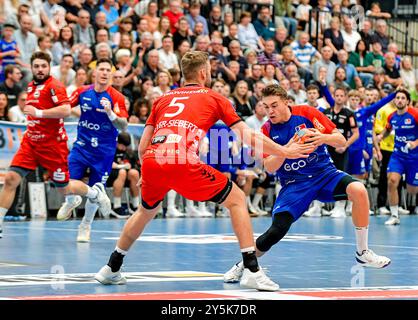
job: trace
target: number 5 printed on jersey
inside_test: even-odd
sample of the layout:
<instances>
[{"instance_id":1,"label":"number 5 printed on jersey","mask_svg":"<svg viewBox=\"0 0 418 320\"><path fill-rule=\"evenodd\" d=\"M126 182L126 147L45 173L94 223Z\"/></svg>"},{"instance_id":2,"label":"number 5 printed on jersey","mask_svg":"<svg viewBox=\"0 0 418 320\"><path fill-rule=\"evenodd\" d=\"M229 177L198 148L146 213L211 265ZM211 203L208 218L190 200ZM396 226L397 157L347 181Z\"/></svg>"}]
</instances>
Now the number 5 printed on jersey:
<instances>
[{"instance_id":1,"label":"number 5 printed on jersey","mask_svg":"<svg viewBox=\"0 0 418 320\"><path fill-rule=\"evenodd\" d=\"M184 111L185 105L182 103L176 101L181 100L186 100L190 98L188 97L176 97L172 99L169 105L169 107L176 107L179 109L175 112L173 113L165 113L164 117L173 117L178 115Z\"/></svg>"}]
</instances>

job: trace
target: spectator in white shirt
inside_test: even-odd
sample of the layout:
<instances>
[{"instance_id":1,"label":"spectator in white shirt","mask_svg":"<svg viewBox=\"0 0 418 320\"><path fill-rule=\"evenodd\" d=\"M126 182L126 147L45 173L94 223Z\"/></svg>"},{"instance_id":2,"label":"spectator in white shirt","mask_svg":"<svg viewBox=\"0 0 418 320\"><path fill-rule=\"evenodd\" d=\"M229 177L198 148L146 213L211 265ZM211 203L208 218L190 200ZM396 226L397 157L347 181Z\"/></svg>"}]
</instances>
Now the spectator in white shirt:
<instances>
[{"instance_id":1,"label":"spectator in white shirt","mask_svg":"<svg viewBox=\"0 0 418 320\"><path fill-rule=\"evenodd\" d=\"M350 17L345 17L343 23L343 27L344 27L341 31L342 36L344 40L344 44L345 48L348 53L356 51L355 50L358 42L361 38L360 34L357 31L353 30L353 21Z\"/></svg>"},{"instance_id":2,"label":"spectator in white shirt","mask_svg":"<svg viewBox=\"0 0 418 320\"><path fill-rule=\"evenodd\" d=\"M23 111L24 108L26 103L27 95L26 91L22 91L18 96L17 105L14 106L9 109L8 115L9 119L11 122L20 123L27 123L27 119Z\"/></svg>"},{"instance_id":3,"label":"spectator in white shirt","mask_svg":"<svg viewBox=\"0 0 418 320\"><path fill-rule=\"evenodd\" d=\"M179 69L179 65L177 57L173 49L173 41L171 36L167 35L162 37L162 47L158 51L159 56L160 68L168 70L173 68L178 69Z\"/></svg>"}]
</instances>

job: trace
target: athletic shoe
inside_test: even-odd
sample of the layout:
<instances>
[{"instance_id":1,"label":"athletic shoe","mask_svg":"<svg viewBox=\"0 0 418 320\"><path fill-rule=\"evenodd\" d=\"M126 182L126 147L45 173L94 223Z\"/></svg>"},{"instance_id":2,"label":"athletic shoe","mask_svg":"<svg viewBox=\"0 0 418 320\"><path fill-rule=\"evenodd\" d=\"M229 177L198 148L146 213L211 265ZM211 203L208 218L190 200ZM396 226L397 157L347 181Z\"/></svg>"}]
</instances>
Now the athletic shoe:
<instances>
[{"instance_id":1,"label":"athletic shoe","mask_svg":"<svg viewBox=\"0 0 418 320\"><path fill-rule=\"evenodd\" d=\"M57 220L63 221L68 219L72 216L72 211L80 205L82 201L82 197L78 195L73 196L73 200L69 202L65 201L62 205L57 214Z\"/></svg>"},{"instance_id":2,"label":"athletic shoe","mask_svg":"<svg viewBox=\"0 0 418 320\"><path fill-rule=\"evenodd\" d=\"M317 206L313 205L315 206L313 206L303 214L303 216L308 217L321 217L321 208Z\"/></svg>"},{"instance_id":3,"label":"athletic shoe","mask_svg":"<svg viewBox=\"0 0 418 320\"><path fill-rule=\"evenodd\" d=\"M90 240L90 232L91 228L90 226L83 223L81 223L78 228L78 231L77 242L89 242Z\"/></svg>"},{"instance_id":4,"label":"athletic shoe","mask_svg":"<svg viewBox=\"0 0 418 320\"><path fill-rule=\"evenodd\" d=\"M374 211L369 209L369 214L370 216L375 215L375 212Z\"/></svg>"},{"instance_id":5,"label":"athletic shoe","mask_svg":"<svg viewBox=\"0 0 418 320\"><path fill-rule=\"evenodd\" d=\"M229 209L225 208L226 207L221 207L216 214L217 217L230 217Z\"/></svg>"},{"instance_id":6,"label":"athletic shoe","mask_svg":"<svg viewBox=\"0 0 418 320\"><path fill-rule=\"evenodd\" d=\"M195 206L186 206L185 211L185 215L188 217L197 217L199 216L199 212Z\"/></svg>"},{"instance_id":7,"label":"athletic shoe","mask_svg":"<svg viewBox=\"0 0 418 320\"><path fill-rule=\"evenodd\" d=\"M398 225L400 224L400 220L399 218L395 216L391 216L385 223L385 225Z\"/></svg>"},{"instance_id":8,"label":"athletic shoe","mask_svg":"<svg viewBox=\"0 0 418 320\"><path fill-rule=\"evenodd\" d=\"M95 199L91 199L91 201L98 204L100 213L101 213L104 218L107 219L109 218L112 211L111 206L111 202L107 195L106 190L103 184L99 182L95 184L94 184L92 188L96 190L98 193Z\"/></svg>"},{"instance_id":9,"label":"athletic shoe","mask_svg":"<svg viewBox=\"0 0 418 320\"><path fill-rule=\"evenodd\" d=\"M280 289L279 285L274 282L269 278L265 275L264 271L260 268L257 272L252 272L245 267L241 278L240 285L245 288L255 289L261 291L276 291Z\"/></svg>"},{"instance_id":10,"label":"athletic shoe","mask_svg":"<svg viewBox=\"0 0 418 320\"><path fill-rule=\"evenodd\" d=\"M372 250L368 249L369 250L364 250L360 255L357 251L356 254L356 259L358 263L365 267L378 268L383 268L387 266L391 263L390 259L384 256L380 256L374 253Z\"/></svg>"},{"instance_id":11,"label":"athletic shoe","mask_svg":"<svg viewBox=\"0 0 418 320\"><path fill-rule=\"evenodd\" d=\"M175 208L167 208L166 217L171 218L176 218L185 217L185 214L180 212L180 211Z\"/></svg>"},{"instance_id":12,"label":"athletic shoe","mask_svg":"<svg viewBox=\"0 0 418 320\"><path fill-rule=\"evenodd\" d=\"M335 208L329 212L331 212L331 218L344 218L346 217L346 213L344 209L342 208Z\"/></svg>"},{"instance_id":13,"label":"athletic shoe","mask_svg":"<svg viewBox=\"0 0 418 320\"><path fill-rule=\"evenodd\" d=\"M202 210L203 209L199 209L198 208L196 217L207 218L213 217L213 214L207 210L206 209Z\"/></svg>"},{"instance_id":14,"label":"athletic shoe","mask_svg":"<svg viewBox=\"0 0 418 320\"><path fill-rule=\"evenodd\" d=\"M381 207L378 209L378 213L381 215L389 215L390 213L390 211L385 207Z\"/></svg>"},{"instance_id":15,"label":"athletic shoe","mask_svg":"<svg viewBox=\"0 0 418 320\"><path fill-rule=\"evenodd\" d=\"M127 208L126 210L122 207L118 208L115 208L115 209L111 211L110 215L113 216L118 219L126 219L130 217L130 213Z\"/></svg>"},{"instance_id":16,"label":"athletic shoe","mask_svg":"<svg viewBox=\"0 0 418 320\"><path fill-rule=\"evenodd\" d=\"M233 266L230 270L227 271L224 275L223 281L226 283L234 283L239 282L242 276L244 270L244 266L242 261Z\"/></svg>"},{"instance_id":17,"label":"athletic shoe","mask_svg":"<svg viewBox=\"0 0 418 320\"><path fill-rule=\"evenodd\" d=\"M99 282L105 285L121 285L126 284L126 278L122 276L121 272L120 271L114 272L112 272L110 267L108 265L104 265L100 270L95 276L94 278Z\"/></svg>"},{"instance_id":18,"label":"athletic shoe","mask_svg":"<svg viewBox=\"0 0 418 320\"><path fill-rule=\"evenodd\" d=\"M261 208L257 206L255 207L254 207L257 212L259 216L265 216L269 215L269 212L266 211L261 209Z\"/></svg>"},{"instance_id":19,"label":"athletic shoe","mask_svg":"<svg viewBox=\"0 0 418 320\"><path fill-rule=\"evenodd\" d=\"M250 217L257 217L259 214L252 204L253 203L250 203L247 205Z\"/></svg>"},{"instance_id":20,"label":"athletic shoe","mask_svg":"<svg viewBox=\"0 0 418 320\"><path fill-rule=\"evenodd\" d=\"M406 209L403 209L405 208L399 206L398 210L399 214L404 215L409 215L410 213L410 211Z\"/></svg>"}]
</instances>

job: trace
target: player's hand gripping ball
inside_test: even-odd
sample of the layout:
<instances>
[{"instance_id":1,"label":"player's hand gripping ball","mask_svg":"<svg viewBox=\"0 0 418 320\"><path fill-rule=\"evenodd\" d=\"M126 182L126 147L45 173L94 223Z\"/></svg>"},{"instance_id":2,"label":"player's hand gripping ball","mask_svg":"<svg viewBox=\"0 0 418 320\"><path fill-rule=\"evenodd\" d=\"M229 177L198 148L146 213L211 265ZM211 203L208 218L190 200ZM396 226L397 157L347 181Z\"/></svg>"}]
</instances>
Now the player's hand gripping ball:
<instances>
[{"instance_id":1,"label":"player's hand gripping ball","mask_svg":"<svg viewBox=\"0 0 418 320\"><path fill-rule=\"evenodd\" d=\"M309 129L305 129L305 128L298 131L297 132L295 136L295 141L300 144L302 144L306 143L306 140L311 136L307 133L309 133Z\"/></svg>"}]
</instances>

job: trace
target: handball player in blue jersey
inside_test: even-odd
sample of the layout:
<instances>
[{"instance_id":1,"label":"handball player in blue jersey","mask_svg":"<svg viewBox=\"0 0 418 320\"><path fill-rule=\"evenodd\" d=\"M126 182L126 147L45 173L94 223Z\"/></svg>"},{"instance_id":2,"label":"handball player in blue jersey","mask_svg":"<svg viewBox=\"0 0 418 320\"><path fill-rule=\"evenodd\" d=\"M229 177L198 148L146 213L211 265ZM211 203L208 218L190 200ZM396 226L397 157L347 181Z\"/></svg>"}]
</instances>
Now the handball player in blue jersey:
<instances>
[{"instance_id":1,"label":"handball player in blue jersey","mask_svg":"<svg viewBox=\"0 0 418 320\"><path fill-rule=\"evenodd\" d=\"M385 223L387 225L397 225L400 223L399 214L399 198L397 188L404 173L407 186L407 192L414 195L418 193L418 110L409 106L411 101L409 92L403 89L397 92L394 101L397 110L389 115L386 127L381 134L376 137L376 148L381 140L389 135L395 129L395 142L394 151L390 158L387 169L388 177L388 193L391 216Z\"/></svg>"},{"instance_id":2,"label":"handball player in blue jersey","mask_svg":"<svg viewBox=\"0 0 418 320\"><path fill-rule=\"evenodd\" d=\"M312 201L316 199L325 202L332 202L343 199L350 199L353 203L353 212L352 217L355 229L357 249L355 255L357 261L364 266L378 268L382 268L390 264L390 259L376 254L368 248L369 205L367 192L363 184L354 179L346 173L336 169L329 156L326 145L337 148L345 145L346 140L333 123L321 112L309 106L297 106L289 107L287 92L279 86L269 85L263 91L263 100L269 119L263 127L263 133L279 144L286 145L303 142L313 144L316 148L307 158L293 159L286 159L276 156L269 156L264 159L265 168L269 172L275 172L280 179L282 188L276 200L272 213L272 226L256 240L256 248L257 256L261 256L284 237L293 223L306 211ZM242 275L242 263L240 262L231 268L224 276L224 282L237 282Z\"/></svg>"},{"instance_id":3,"label":"handball player in blue jersey","mask_svg":"<svg viewBox=\"0 0 418 320\"><path fill-rule=\"evenodd\" d=\"M69 99L72 107L79 105L81 110L81 114L78 126L77 137L69 156L69 163L70 179L82 180L89 169L89 186L96 185L104 191L104 186L111 171L116 149L118 130L124 130L127 126L127 119L128 114L125 105L125 97L111 86L112 69L113 63L108 59L99 59L97 63L95 84L82 87L76 90ZM85 206L85 214L79 228L77 241L87 243L90 239L90 227L99 206L88 199ZM80 196L67 196L57 215L57 220L65 220L69 218L73 209L80 205L82 200ZM102 212L105 217L111 212Z\"/></svg>"}]
</instances>

